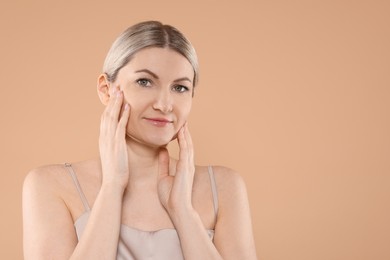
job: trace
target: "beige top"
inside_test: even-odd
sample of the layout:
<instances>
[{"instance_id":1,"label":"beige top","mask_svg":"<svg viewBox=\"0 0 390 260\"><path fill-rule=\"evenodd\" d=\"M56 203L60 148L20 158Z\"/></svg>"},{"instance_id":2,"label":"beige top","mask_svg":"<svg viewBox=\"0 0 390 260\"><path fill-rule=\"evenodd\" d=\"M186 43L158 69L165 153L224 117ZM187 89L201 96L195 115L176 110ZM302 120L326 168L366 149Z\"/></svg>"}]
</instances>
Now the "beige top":
<instances>
[{"instance_id":1,"label":"beige top","mask_svg":"<svg viewBox=\"0 0 390 260\"><path fill-rule=\"evenodd\" d=\"M153 260L180 260L184 259L181 248L179 236L174 228L152 231L144 231L121 224L121 228L117 254L117 259L136 260L148 259ZM65 167L67 167L77 189L86 211L76 220L74 224L78 239L81 237L90 215L90 208L83 192L72 167L70 163L65 163ZM214 205L215 217L218 211L218 206L217 191L213 171L211 166L209 166L208 170L210 178ZM206 230L210 238L213 239L214 235L214 230Z\"/></svg>"}]
</instances>

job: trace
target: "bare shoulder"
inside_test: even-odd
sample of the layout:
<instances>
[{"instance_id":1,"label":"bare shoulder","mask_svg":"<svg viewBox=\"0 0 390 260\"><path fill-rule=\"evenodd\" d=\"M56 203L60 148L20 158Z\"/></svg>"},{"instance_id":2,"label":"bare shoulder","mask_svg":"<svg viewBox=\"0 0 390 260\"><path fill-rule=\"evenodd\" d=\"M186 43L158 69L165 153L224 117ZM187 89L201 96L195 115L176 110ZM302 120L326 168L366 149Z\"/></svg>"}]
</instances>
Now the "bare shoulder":
<instances>
[{"instance_id":1,"label":"bare shoulder","mask_svg":"<svg viewBox=\"0 0 390 260\"><path fill-rule=\"evenodd\" d=\"M214 244L215 244L223 259L257 259L251 221L250 211L245 182L241 175L234 170L223 166L213 166L213 168L217 185L219 206L217 221L215 228Z\"/></svg>"},{"instance_id":2,"label":"bare shoulder","mask_svg":"<svg viewBox=\"0 0 390 260\"><path fill-rule=\"evenodd\" d=\"M24 186L38 186L45 190L51 190L60 192L65 189L69 191L69 186L73 186L72 180L69 175L69 168L65 166L65 162L60 164L51 164L40 166L29 171L24 181ZM72 166L73 172L78 176L76 177L82 179L90 177L86 176L91 172L96 173L97 170L91 171L92 166L98 165L97 160L84 160L86 161L75 162L68 164Z\"/></svg>"},{"instance_id":3,"label":"bare shoulder","mask_svg":"<svg viewBox=\"0 0 390 260\"><path fill-rule=\"evenodd\" d=\"M223 166L214 166L212 167L217 185L219 191L225 191L240 190L245 191L245 184L243 179L241 175L236 171L230 168Z\"/></svg>"},{"instance_id":4,"label":"bare shoulder","mask_svg":"<svg viewBox=\"0 0 390 260\"><path fill-rule=\"evenodd\" d=\"M245 191L245 184L243 179L240 174L236 171L230 168L223 166L212 166L211 169L214 174L214 176L217 188L219 192L227 191L231 191L234 189ZM196 165L195 180L201 180L204 184L204 182L209 183L209 166L200 166Z\"/></svg>"},{"instance_id":5,"label":"bare shoulder","mask_svg":"<svg viewBox=\"0 0 390 260\"><path fill-rule=\"evenodd\" d=\"M66 169L64 164L53 164L38 167L29 171L24 181L23 188L23 240L24 254L31 259L52 259L57 258L59 252L65 252L64 255L70 255L71 250L75 247L77 240L73 225L73 220L69 211L68 205L63 196L66 192L67 187L70 183L67 179ZM59 250L52 250L56 248Z\"/></svg>"},{"instance_id":6,"label":"bare shoulder","mask_svg":"<svg viewBox=\"0 0 390 260\"><path fill-rule=\"evenodd\" d=\"M217 198L219 202L219 207L220 213L226 208L232 208L232 204L241 204L247 200L247 193L246 186L244 180L240 174L236 171L230 168L223 166L212 166L211 169L214 174L215 181L217 193ZM195 180L195 184L199 183L198 187L202 187L201 191L206 197L210 197L211 192L210 185L210 179L208 166L197 166L196 169Z\"/></svg>"},{"instance_id":7,"label":"bare shoulder","mask_svg":"<svg viewBox=\"0 0 390 260\"><path fill-rule=\"evenodd\" d=\"M66 204L62 198L62 194L64 190L64 184L66 183L65 176L65 170L64 165L58 164L54 164L50 165L44 165L30 170L24 180L23 187L23 213L29 215L34 214L38 215L45 211L58 206L66 208Z\"/></svg>"},{"instance_id":8,"label":"bare shoulder","mask_svg":"<svg viewBox=\"0 0 390 260\"><path fill-rule=\"evenodd\" d=\"M47 191L57 191L64 183L64 179L66 171L64 164L52 164L40 166L29 171L27 175L24 180L24 190L34 188L39 189L40 193Z\"/></svg>"},{"instance_id":9,"label":"bare shoulder","mask_svg":"<svg viewBox=\"0 0 390 260\"><path fill-rule=\"evenodd\" d=\"M47 178L54 174L57 174L63 170L64 164L48 164L50 165L45 165L39 166L35 168L30 170L27 175L27 178Z\"/></svg>"},{"instance_id":10,"label":"bare shoulder","mask_svg":"<svg viewBox=\"0 0 390 260\"><path fill-rule=\"evenodd\" d=\"M66 167L65 163L59 164L52 164L40 166L29 171L24 181L23 188L23 201L26 203L37 203L41 202L50 203L55 203L64 205L71 214L74 220L85 210L82 204L70 172L71 170L77 177L78 181L86 192L89 199L90 196L91 185L94 189L94 196L98 180L93 175L97 172L93 166L97 165L96 160L87 160L83 161L70 163L71 167Z\"/></svg>"},{"instance_id":11,"label":"bare shoulder","mask_svg":"<svg viewBox=\"0 0 390 260\"><path fill-rule=\"evenodd\" d=\"M220 217L228 215L232 215L231 210L243 210L243 206L248 204L248 199L246 186L244 180L240 174L236 171L230 168L222 166L213 166L213 168L218 194L219 206L219 215Z\"/></svg>"},{"instance_id":12,"label":"bare shoulder","mask_svg":"<svg viewBox=\"0 0 390 260\"><path fill-rule=\"evenodd\" d=\"M215 173L216 177L218 176L222 176L228 178L229 180L236 179L240 179L241 177L239 173L233 169L223 166L212 166L213 172Z\"/></svg>"}]
</instances>

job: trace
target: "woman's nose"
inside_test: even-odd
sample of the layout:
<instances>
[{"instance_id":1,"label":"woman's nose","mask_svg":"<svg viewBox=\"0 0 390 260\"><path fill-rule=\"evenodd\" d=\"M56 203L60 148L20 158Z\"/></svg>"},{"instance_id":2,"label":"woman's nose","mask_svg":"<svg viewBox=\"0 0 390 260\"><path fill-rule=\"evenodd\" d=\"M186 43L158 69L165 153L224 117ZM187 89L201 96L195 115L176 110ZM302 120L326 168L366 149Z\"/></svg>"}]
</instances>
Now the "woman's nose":
<instances>
[{"instance_id":1,"label":"woman's nose","mask_svg":"<svg viewBox=\"0 0 390 260\"><path fill-rule=\"evenodd\" d=\"M172 97L170 91L164 90L162 90L157 94L153 107L155 110L159 110L164 113L168 113L172 111L173 109L173 102Z\"/></svg>"}]
</instances>

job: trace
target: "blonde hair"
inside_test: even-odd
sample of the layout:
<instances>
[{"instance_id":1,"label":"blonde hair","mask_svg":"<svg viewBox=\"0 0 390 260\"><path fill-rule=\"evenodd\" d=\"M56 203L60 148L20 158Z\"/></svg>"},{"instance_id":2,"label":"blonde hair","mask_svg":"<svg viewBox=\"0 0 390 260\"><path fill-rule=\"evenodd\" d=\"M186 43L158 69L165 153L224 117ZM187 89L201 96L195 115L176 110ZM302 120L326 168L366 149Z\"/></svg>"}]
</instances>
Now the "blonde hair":
<instances>
[{"instance_id":1,"label":"blonde hair","mask_svg":"<svg viewBox=\"0 0 390 260\"><path fill-rule=\"evenodd\" d=\"M192 45L179 30L172 26L163 24L157 21L146 21L134 25L125 30L115 41L112 45L106 57L103 67L103 71L107 76L108 81L113 82L116 80L119 70L127 64L131 59L133 55L142 49L149 47L154 47L169 48L181 54L189 61L193 68L194 72L193 86L195 86L198 81L199 68L197 56L195 50Z\"/></svg>"}]
</instances>

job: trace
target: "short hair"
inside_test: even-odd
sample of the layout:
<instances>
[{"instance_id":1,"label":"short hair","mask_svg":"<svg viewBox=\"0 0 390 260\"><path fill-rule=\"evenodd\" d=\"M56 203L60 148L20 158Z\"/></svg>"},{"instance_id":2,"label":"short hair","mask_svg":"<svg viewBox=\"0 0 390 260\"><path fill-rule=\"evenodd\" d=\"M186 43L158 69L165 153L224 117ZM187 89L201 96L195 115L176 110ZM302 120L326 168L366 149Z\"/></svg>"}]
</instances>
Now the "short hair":
<instances>
[{"instance_id":1,"label":"short hair","mask_svg":"<svg viewBox=\"0 0 390 260\"><path fill-rule=\"evenodd\" d=\"M170 25L165 25L158 21L146 21L144 22L138 23L126 29L113 43L105 59L103 67L103 73L105 73L109 82L113 82L116 80L118 73L131 59L137 52L145 48L154 47L169 48L179 53L185 57L193 67L194 73L193 86L195 86L198 81L199 75L199 68L197 56L194 48L188 39L176 28Z\"/></svg>"}]
</instances>

